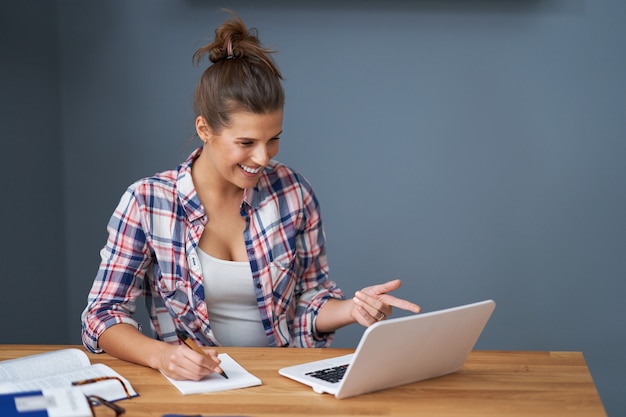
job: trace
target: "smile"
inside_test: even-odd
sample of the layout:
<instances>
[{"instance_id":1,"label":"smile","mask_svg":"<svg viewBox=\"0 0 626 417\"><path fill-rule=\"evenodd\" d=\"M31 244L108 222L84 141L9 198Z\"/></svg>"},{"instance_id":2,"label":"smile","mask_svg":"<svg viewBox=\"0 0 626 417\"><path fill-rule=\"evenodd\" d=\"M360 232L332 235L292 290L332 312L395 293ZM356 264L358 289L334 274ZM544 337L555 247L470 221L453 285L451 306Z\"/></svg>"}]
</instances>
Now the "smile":
<instances>
[{"instance_id":1,"label":"smile","mask_svg":"<svg viewBox=\"0 0 626 417\"><path fill-rule=\"evenodd\" d=\"M261 167L255 169L239 164L237 165L246 172L252 174L256 174L263 168Z\"/></svg>"}]
</instances>

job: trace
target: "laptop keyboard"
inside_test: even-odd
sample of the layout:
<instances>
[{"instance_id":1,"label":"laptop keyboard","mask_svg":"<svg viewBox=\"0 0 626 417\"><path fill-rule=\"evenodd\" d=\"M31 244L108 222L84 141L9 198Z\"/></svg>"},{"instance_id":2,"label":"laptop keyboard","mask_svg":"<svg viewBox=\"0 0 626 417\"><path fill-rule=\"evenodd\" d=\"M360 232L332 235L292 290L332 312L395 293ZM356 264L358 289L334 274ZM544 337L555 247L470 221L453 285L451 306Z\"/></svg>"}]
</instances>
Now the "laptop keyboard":
<instances>
[{"instance_id":1,"label":"laptop keyboard","mask_svg":"<svg viewBox=\"0 0 626 417\"><path fill-rule=\"evenodd\" d=\"M306 375L324 380L333 383L339 382L343 377L348 367L348 363L344 365L342 365L328 368L310 372L306 373Z\"/></svg>"}]
</instances>

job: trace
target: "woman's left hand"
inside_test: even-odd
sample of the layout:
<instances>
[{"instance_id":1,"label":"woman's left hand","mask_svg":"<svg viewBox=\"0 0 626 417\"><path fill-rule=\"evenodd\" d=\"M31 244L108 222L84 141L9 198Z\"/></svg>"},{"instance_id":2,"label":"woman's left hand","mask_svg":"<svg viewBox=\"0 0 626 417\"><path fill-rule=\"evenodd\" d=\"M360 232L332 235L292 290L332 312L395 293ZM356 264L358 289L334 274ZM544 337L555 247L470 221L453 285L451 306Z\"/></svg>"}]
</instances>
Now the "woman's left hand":
<instances>
[{"instance_id":1,"label":"woman's left hand","mask_svg":"<svg viewBox=\"0 0 626 417\"><path fill-rule=\"evenodd\" d=\"M387 293L391 292L399 288L402 284L401 280L397 279L381 284L373 285L356 292L353 301L355 306L352 310L352 316L357 322L366 327L367 327L392 315L392 307L395 307L415 313L420 313L421 307L407 300L397 298Z\"/></svg>"}]
</instances>

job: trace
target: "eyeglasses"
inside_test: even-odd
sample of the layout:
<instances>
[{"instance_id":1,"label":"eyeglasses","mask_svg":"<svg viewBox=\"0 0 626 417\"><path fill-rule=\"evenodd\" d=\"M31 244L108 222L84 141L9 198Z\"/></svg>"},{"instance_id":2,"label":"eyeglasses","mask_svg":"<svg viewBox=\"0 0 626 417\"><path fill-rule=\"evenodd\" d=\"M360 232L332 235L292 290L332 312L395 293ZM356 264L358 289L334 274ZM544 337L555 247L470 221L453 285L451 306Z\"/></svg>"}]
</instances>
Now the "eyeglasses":
<instances>
[{"instance_id":1,"label":"eyeglasses","mask_svg":"<svg viewBox=\"0 0 626 417\"><path fill-rule=\"evenodd\" d=\"M97 395L86 395L89 404L94 417L96 416L94 409L95 406L102 405L114 411L116 417L118 417L125 412L124 408ZM128 400L132 397L126 385L123 380L115 376L106 376L104 377L99 377L78 381L72 382L72 386L79 386L98 383L109 380L117 380L121 385Z\"/></svg>"},{"instance_id":2,"label":"eyeglasses","mask_svg":"<svg viewBox=\"0 0 626 417\"><path fill-rule=\"evenodd\" d=\"M118 377L114 376L106 376L104 377L99 377L78 381L72 382L72 385L79 386L101 382L109 380L116 380L121 384L127 398L128 399L132 398L131 394L130 394L128 389L123 380Z\"/></svg>"},{"instance_id":3,"label":"eyeglasses","mask_svg":"<svg viewBox=\"0 0 626 417\"><path fill-rule=\"evenodd\" d=\"M93 395L89 395L87 398L91 411L93 417L97 417L94 407L99 405L103 405L114 412L116 417L120 417L124 412L125 414L125 409L118 405L106 400L101 397Z\"/></svg>"}]
</instances>

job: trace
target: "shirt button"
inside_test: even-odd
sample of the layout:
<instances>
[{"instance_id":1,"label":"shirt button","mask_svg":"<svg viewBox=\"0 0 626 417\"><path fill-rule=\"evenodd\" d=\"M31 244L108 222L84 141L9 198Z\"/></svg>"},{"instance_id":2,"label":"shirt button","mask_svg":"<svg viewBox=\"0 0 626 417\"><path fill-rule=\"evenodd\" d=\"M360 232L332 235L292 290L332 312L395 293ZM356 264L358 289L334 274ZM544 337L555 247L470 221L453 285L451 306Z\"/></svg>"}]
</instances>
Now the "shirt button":
<instances>
[{"instance_id":1,"label":"shirt button","mask_svg":"<svg viewBox=\"0 0 626 417\"><path fill-rule=\"evenodd\" d=\"M256 287L260 289L261 287L262 289L262 286L259 282L258 284L257 282Z\"/></svg>"},{"instance_id":2,"label":"shirt button","mask_svg":"<svg viewBox=\"0 0 626 417\"><path fill-rule=\"evenodd\" d=\"M249 255L253 255L254 254L254 250L252 249L248 249L247 252Z\"/></svg>"}]
</instances>

